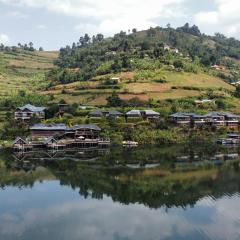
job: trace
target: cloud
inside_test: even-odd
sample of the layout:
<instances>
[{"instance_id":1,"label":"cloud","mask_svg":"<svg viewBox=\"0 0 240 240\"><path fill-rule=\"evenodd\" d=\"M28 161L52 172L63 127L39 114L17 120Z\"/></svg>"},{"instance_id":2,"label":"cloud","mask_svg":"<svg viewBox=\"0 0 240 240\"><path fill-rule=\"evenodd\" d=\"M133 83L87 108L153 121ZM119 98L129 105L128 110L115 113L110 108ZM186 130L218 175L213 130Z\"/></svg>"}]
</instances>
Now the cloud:
<instances>
[{"instance_id":1,"label":"cloud","mask_svg":"<svg viewBox=\"0 0 240 240\"><path fill-rule=\"evenodd\" d=\"M20 7L39 8L52 12L80 19L81 23L74 27L76 30L91 33L103 32L104 33L111 34L121 30L126 30L134 28L142 29L157 25L154 20L160 17L171 20L172 17L176 17L176 13L181 15L180 5L187 0L148 0L148 3L144 0L101 0L43 0L39 1L31 0L0 0L0 2Z\"/></svg>"},{"instance_id":2,"label":"cloud","mask_svg":"<svg viewBox=\"0 0 240 240\"><path fill-rule=\"evenodd\" d=\"M40 24L35 27L38 28L36 29L43 30L47 29L46 25Z\"/></svg>"},{"instance_id":3,"label":"cloud","mask_svg":"<svg viewBox=\"0 0 240 240\"><path fill-rule=\"evenodd\" d=\"M29 16L19 11L10 11L5 15L12 18L15 18L24 19L28 17Z\"/></svg>"},{"instance_id":4,"label":"cloud","mask_svg":"<svg viewBox=\"0 0 240 240\"><path fill-rule=\"evenodd\" d=\"M8 35L4 34L0 34L0 44L8 44L10 41L10 39Z\"/></svg>"},{"instance_id":5,"label":"cloud","mask_svg":"<svg viewBox=\"0 0 240 240\"><path fill-rule=\"evenodd\" d=\"M134 204L124 205L113 201L109 198L105 197L100 201L93 199L85 199L81 197L74 200L56 201L51 204L47 203L38 208L30 207L28 203L26 209L21 201L21 197L18 199L23 207L22 211L10 209L12 211L0 213L0 239L32 239L33 233L41 239L96 239L103 239L107 240L116 239L137 239L141 240L148 239L200 239L204 238L215 239L239 239L239 213L235 210L240 208L239 196L235 195L230 197L224 197L217 200L206 198L198 201L194 208L180 209L182 208L172 208L167 212L162 208L153 210L148 208L141 204ZM46 191L46 196L50 193Z\"/></svg>"},{"instance_id":6,"label":"cloud","mask_svg":"<svg viewBox=\"0 0 240 240\"><path fill-rule=\"evenodd\" d=\"M238 0L213 0L216 5L216 10L212 11L206 11L198 12L194 17L194 19L195 23L205 30L218 32L221 32L229 36L234 36L239 38L240 36L239 31L240 33L240 14L239 16L240 8L240 1Z\"/></svg>"}]
</instances>

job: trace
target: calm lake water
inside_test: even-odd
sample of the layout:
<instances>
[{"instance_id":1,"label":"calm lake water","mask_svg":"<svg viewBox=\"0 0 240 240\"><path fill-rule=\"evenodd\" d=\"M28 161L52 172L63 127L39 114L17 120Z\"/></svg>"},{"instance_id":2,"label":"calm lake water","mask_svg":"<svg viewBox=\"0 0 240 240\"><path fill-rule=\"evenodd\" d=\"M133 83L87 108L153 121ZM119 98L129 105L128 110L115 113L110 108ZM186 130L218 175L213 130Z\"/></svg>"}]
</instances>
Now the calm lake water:
<instances>
[{"instance_id":1,"label":"calm lake water","mask_svg":"<svg viewBox=\"0 0 240 240\"><path fill-rule=\"evenodd\" d=\"M194 239L240 239L240 169L239 160L240 149L234 148L224 148L207 144L199 146L177 146L158 148L116 149L96 151L39 152L24 154L14 154L7 150L1 151L0 164L0 240L41 240L45 239L70 240L89 240L102 239L107 240Z\"/></svg>"}]
</instances>

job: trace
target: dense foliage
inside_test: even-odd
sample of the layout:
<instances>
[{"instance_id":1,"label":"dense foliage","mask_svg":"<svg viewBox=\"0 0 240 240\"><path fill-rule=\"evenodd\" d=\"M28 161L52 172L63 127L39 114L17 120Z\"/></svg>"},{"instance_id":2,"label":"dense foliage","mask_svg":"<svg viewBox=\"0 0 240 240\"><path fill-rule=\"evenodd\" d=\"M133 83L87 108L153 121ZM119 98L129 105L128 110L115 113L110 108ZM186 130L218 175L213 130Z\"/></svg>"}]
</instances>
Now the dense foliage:
<instances>
[{"instance_id":1,"label":"dense foliage","mask_svg":"<svg viewBox=\"0 0 240 240\"><path fill-rule=\"evenodd\" d=\"M56 83L62 83L64 84L77 81L86 81L96 76L111 73L117 73L123 71L147 69L153 70L158 69L163 65L167 65L187 71L196 72L194 65L199 64L206 67L216 64L223 63L225 57L230 57L238 59L240 56L240 41L233 38L228 38L223 35L218 33L213 36L207 36L201 33L197 26L190 27L188 23L181 27L174 29L169 26L165 28L158 27L149 29L145 31L138 31L134 28L131 33L121 32L110 38L105 38L101 33L91 37L87 34L80 38L78 42L60 49L60 54L56 64L58 68L53 70L48 74L48 78L52 80ZM191 61L195 64L190 64Z\"/></svg>"}]
</instances>

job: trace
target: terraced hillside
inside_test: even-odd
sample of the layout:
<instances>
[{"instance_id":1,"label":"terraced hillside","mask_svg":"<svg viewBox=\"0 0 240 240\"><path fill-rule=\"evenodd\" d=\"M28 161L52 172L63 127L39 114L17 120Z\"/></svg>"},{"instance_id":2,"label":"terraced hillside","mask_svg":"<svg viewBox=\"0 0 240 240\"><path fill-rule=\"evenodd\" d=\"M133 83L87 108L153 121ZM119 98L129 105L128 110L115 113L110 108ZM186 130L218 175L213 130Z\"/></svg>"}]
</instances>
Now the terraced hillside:
<instances>
[{"instance_id":1,"label":"terraced hillside","mask_svg":"<svg viewBox=\"0 0 240 240\"><path fill-rule=\"evenodd\" d=\"M56 101L63 99L70 103L80 103L94 105L104 105L107 103L106 99L115 91L122 100L128 100L133 98L137 98L144 101L151 100L155 101L155 105L159 105L160 101L180 99L190 100L194 101L195 98L210 98L221 101L224 99L226 106L238 108L238 99L234 98L236 87L240 82L240 67L239 63L240 55L240 41L236 39L226 37L220 34L209 36L201 33L199 29L195 26L190 27L188 23L178 29L158 27L142 31L138 31L134 28L131 33L120 32L111 37L104 38L101 33L91 37L86 34L80 38L78 42L74 42L71 46L67 46L60 49L59 57L55 63L56 68L48 73L47 78L51 83L52 87L43 92L43 94L53 94ZM119 77L119 81L112 83L108 80Z\"/></svg>"},{"instance_id":2,"label":"terraced hillside","mask_svg":"<svg viewBox=\"0 0 240 240\"><path fill-rule=\"evenodd\" d=\"M135 97L144 100L152 99L156 100L177 99L189 97L199 97L205 95L208 91L212 90L217 93L227 96L235 89L232 85L219 78L207 73L202 72L197 74L191 73L184 73L165 70L161 70L159 71L152 71L150 77L146 75L150 72L149 71L127 72L123 72L116 74L101 75L86 82L77 82L69 84L55 86L46 91L42 92L45 94L53 94L57 100L63 99L70 103L76 102L84 104L97 105L102 105L106 104L106 98L111 95L114 91L118 93L121 99L128 100ZM120 82L113 86L104 85L105 81L112 77L120 77Z\"/></svg>"},{"instance_id":3,"label":"terraced hillside","mask_svg":"<svg viewBox=\"0 0 240 240\"><path fill-rule=\"evenodd\" d=\"M18 49L14 53L13 51L5 52L0 52L0 97L5 97L13 94L19 90L26 90L30 91L40 89L46 85L47 83L45 79L45 72L52 68L53 68L53 62L58 56L58 52L42 52L34 51L34 52Z\"/></svg>"}]
</instances>

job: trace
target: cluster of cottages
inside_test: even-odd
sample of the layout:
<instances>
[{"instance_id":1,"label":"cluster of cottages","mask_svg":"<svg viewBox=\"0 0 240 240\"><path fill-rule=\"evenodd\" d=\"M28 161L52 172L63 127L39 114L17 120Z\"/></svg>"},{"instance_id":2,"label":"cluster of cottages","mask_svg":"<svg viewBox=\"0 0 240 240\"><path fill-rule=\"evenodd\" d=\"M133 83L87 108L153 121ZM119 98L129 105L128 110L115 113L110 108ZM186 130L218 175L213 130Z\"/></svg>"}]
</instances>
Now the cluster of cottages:
<instances>
[{"instance_id":1,"label":"cluster of cottages","mask_svg":"<svg viewBox=\"0 0 240 240\"><path fill-rule=\"evenodd\" d=\"M24 139L19 137L14 140L13 147L17 150L28 150L36 147L47 148L67 148L76 147L80 148L103 147L110 145L110 140L105 140L100 138L101 129L96 124L85 124L75 125L70 128L64 124L60 123L61 124L36 124L30 127L32 139L37 139L37 141ZM238 127L240 122L240 116L231 113L215 112L210 112L204 115L192 113L177 112L169 116L169 122L178 125L189 125L194 124L194 126L201 126L206 125L220 127ZM94 110L89 113L89 117L95 118L114 117L114 118L125 117L127 122L127 118L139 118L150 121L155 121L159 119L161 115L157 112L152 110L131 110L124 114L115 110ZM33 117L41 119L45 118L45 107L38 107L28 104L24 106L17 108L15 112L15 119L28 122ZM60 105L60 110L61 114L64 113L64 107Z\"/></svg>"},{"instance_id":2,"label":"cluster of cottages","mask_svg":"<svg viewBox=\"0 0 240 240\"><path fill-rule=\"evenodd\" d=\"M178 125L190 124L192 121L196 125L203 125L230 126L238 126L240 121L240 116L235 114L223 112L210 112L206 114L187 113L183 112L179 112L173 114L169 116L169 121ZM156 120L160 118L160 114L157 112L149 109L147 110L135 110L137 109L129 111L125 114L115 110L94 110L89 113L89 117L95 118L99 118L114 117L114 118L125 117L126 119L131 118L140 118L146 120ZM15 119L18 120L28 121L34 116L40 119L44 119L45 117L44 107L36 107L32 105L28 104L24 106L17 108L15 112ZM56 125L53 124L51 128L47 127L45 128L51 132L54 132L55 127L57 133L61 132L65 132L67 128L64 124L60 124ZM41 124L41 135L45 129ZM64 113L62 106L60 106L61 113ZM33 126L31 129L32 130L36 129ZM211 101L209 100L202 100L205 101Z\"/></svg>"},{"instance_id":3,"label":"cluster of cottages","mask_svg":"<svg viewBox=\"0 0 240 240\"><path fill-rule=\"evenodd\" d=\"M115 110L95 110L89 113L89 117L94 117L98 118L107 117L112 117L119 118L117 117L136 118L142 118L148 120L159 119L161 115L157 112L152 110L133 110L129 111L125 114ZM29 120L34 116L35 118L44 119L45 117L45 109L47 108L41 107L36 107L32 105L28 104L27 105L17 108L15 112L15 119L18 120L22 120L27 122ZM59 113L62 115L64 112L64 107L62 103L59 107Z\"/></svg>"},{"instance_id":4,"label":"cluster of cottages","mask_svg":"<svg viewBox=\"0 0 240 240\"><path fill-rule=\"evenodd\" d=\"M95 110L89 113L89 117L95 117L99 118L106 117L113 117L117 118L120 117L133 118L142 118L146 120L151 120L158 119L160 118L160 114L158 112L151 110L131 110L124 114L118 111L114 110Z\"/></svg>"},{"instance_id":5,"label":"cluster of cottages","mask_svg":"<svg viewBox=\"0 0 240 240\"><path fill-rule=\"evenodd\" d=\"M223 126L230 127L238 127L239 125L240 120L240 116L235 114L230 113L216 112L210 112L204 115L192 113L186 113L180 112L182 113L175 113L171 115L170 114L169 120L173 123L180 125L188 125L192 123L196 126L200 125L213 125L219 127L225 127Z\"/></svg>"}]
</instances>

